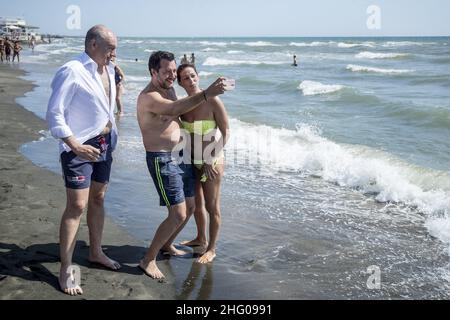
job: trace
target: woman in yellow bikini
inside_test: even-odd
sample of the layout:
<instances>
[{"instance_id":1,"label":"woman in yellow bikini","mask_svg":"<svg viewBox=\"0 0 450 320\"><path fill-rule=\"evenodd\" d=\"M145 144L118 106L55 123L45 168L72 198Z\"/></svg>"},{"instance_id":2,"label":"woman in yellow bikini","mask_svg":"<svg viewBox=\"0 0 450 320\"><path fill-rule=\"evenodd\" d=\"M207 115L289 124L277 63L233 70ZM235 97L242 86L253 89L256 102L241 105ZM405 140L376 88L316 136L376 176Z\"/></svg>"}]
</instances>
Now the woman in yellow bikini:
<instances>
[{"instance_id":1,"label":"woman in yellow bikini","mask_svg":"<svg viewBox=\"0 0 450 320\"><path fill-rule=\"evenodd\" d=\"M194 214L197 227L197 237L190 241L181 242L182 244L193 247L198 246L202 248L203 253L197 262L204 263L212 262L216 255L216 246L221 222L220 199L220 193L221 183L224 171L224 162L223 149L229 137L229 130L228 117L223 103L218 97L210 98L195 109L181 116L182 127L191 135L191 157L196 169L196 192L195 196L196 208ZM185 89L189 96L199 93L199 77L195 66L191 64L183 64L178 67L177 74L178 83ZM209 243L206 236L206 217L208 213L210 220L209 227Z\"/></svg>"}]
</instances>

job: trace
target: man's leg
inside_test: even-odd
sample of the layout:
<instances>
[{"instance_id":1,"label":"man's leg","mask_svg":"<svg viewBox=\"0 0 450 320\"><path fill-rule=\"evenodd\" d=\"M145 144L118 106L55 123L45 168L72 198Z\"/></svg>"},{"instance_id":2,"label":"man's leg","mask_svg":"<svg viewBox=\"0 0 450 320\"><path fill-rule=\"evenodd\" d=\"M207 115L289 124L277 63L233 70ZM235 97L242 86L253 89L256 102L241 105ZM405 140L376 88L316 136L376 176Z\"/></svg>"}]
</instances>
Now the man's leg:
<instances>
[{"instance_id":1,"label":"man's leg","mask_svg":"<svg viewBox=\"0 0 450 320\"><path fill-rule=\"evenodd\" d=\"M164 278L163 274L158 268L156 264L156 258L159 251L163 246L163 245L167 243L170 238L185 221L186 219L186 203L182 201L182 203L168 207L169 212L168 216L161 224L158 228L156 232L152 242L146 254L141 262L140 261L139 267L144 270L147 275L155 279L159 279Z\"/></svg>"},{"instance_id":2,"label":"man's leg","mask_svg":"<svg viewBox=\"0 0 450 320\"><path fill-rule=\"evenodd\" d=\"M61 265L59 279L60 286L63 292L72 295L82 294L83 292L79 285L70 285L71 280L69 270L72 263L72 258L76 240L76 236L79 226L82 214L88 201L89 192L89 188L79 190L66 188L67 200L65 210L61 220L60 229L60 251Z\"/></svg>"},{"instance_id":3,"label":"man's leg","mask_svg":"<svg viewBox=\"0 0 450 320\"><path fill-rule=\"evenodd\" d=\"M162 250L167 252L171 255L177 256L186 254L186 252L181 250L176 249L173 244L173 242L177 236L185 226L189 220L190 216L194 213L195 209L195 197L187 197L186 199L185 197L186 207L186 216L187 216L185 220L182 224L174 233L164 245L162 248Z\"/></svg>"},{"instance_id":4,"label":"man's leg","mask_svg":"<svg viewBox=\"0 0 450 320\"><path fill-rule=\"evenodd\" d=\"M104 199L107 188L107 183L100 183L92 180L89 195L87 221L89 229L89 240L90 238L89 256L88 260L94 263L98 263L112 270L117 270L121 267L119 263L107 257L103 252L101 245L104 223L105 214L104 205Z\"/></svg>"}]
</instances>

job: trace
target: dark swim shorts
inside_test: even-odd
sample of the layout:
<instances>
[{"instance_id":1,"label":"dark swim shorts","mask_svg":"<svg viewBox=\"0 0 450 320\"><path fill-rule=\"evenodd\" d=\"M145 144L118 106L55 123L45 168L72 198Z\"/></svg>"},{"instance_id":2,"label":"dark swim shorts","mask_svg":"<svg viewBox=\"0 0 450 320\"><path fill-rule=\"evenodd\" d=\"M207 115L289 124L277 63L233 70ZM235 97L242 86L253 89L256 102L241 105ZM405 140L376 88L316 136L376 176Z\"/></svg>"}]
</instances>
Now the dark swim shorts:
<instances>
[{"instance_id":1,"label":"dark swim shorts","mask_svg":"<svg viewBox=\"0 0 450 320\"><path fill-rule=\"evenodd\" d=\"M194 197L195 193L195 174L193 165L184 163L178 164L177 160L173 157L171 152L147 152L146 157L148 168L154 183L160 197L160 205L169 207L184 202L186 197Z\"/></svg>"},{"instance_id":2,"label":"dark swim shorts","mask_svg":"<svg viewBox=\"0 0 450 320\"><path fill-rule=\"evenodd\" d=\"M111 138L111 134L100 135L85 142L84 145L90 145L100 150L101 154L97 162L93 162L80 158L73 151L61 153L61 161L63 176L66 188L73 189L81 189L90 188L91 180L104 184L109 182L112 162Z\"/></svg>"}]
</instances>

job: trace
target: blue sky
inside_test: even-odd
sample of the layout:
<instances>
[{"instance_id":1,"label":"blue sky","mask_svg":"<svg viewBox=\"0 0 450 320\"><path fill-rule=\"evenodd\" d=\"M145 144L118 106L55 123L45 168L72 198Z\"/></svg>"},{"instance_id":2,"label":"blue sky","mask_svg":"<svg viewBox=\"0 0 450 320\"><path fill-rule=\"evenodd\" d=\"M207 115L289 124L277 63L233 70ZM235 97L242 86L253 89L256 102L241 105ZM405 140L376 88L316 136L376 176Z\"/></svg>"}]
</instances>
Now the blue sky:
<instances>
[{"instance_id":1,"label":"blue sky","mask_svg":"<svg viewBox=\"0 0 450 320\"><path fill-rule=\"evenodd\" d=\"M158 0L109 0L48 0L30 1L2 1L0 17L24 17L29 24L40 26L43 33L70 35L84 35L90 26L100 23L107 25L119 36L174 37L190 37L255 36L427 36L450 35L450 1L446 0L379 0L317 0L313 1L289 0L264 1L258 0ZM366 11L370 5L377 5L380 9L380 29L369 29L366 23L370 15ZM66 12L69 5L77 5L80 10L80 29L69 29L66 21L72 16Z\"/></svg>"}]
</instances>

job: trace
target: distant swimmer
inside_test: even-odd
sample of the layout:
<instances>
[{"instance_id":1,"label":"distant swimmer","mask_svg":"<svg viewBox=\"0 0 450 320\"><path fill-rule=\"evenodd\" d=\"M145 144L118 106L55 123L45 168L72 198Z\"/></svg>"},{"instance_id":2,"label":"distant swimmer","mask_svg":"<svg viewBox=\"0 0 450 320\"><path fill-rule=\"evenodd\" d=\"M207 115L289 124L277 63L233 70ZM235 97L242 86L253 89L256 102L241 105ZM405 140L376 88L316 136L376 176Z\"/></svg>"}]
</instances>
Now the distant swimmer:
<instances>
[{"instance_id":1,"label":"distant swimmer","mask_svg":"<svg viewBox=\"0 0 450 320\"><path fill-rule=\"evenodd\" d=\"M188 59L186 55L187 54L184 54L182 60L181 58L180 64L185 64L189 63Z\"/></svg>"},{"instance_id":2,"label":"distant swimmer","mask_svg":"<svg viewBox=\"0 0 450 320\"><path fill-rule=\"evenodd\" d=\"M293 62L292 66L298 67L296 66L298 66L297 61L297 57L295 54L293 57Z\"/></svg>"}]
</instances>

